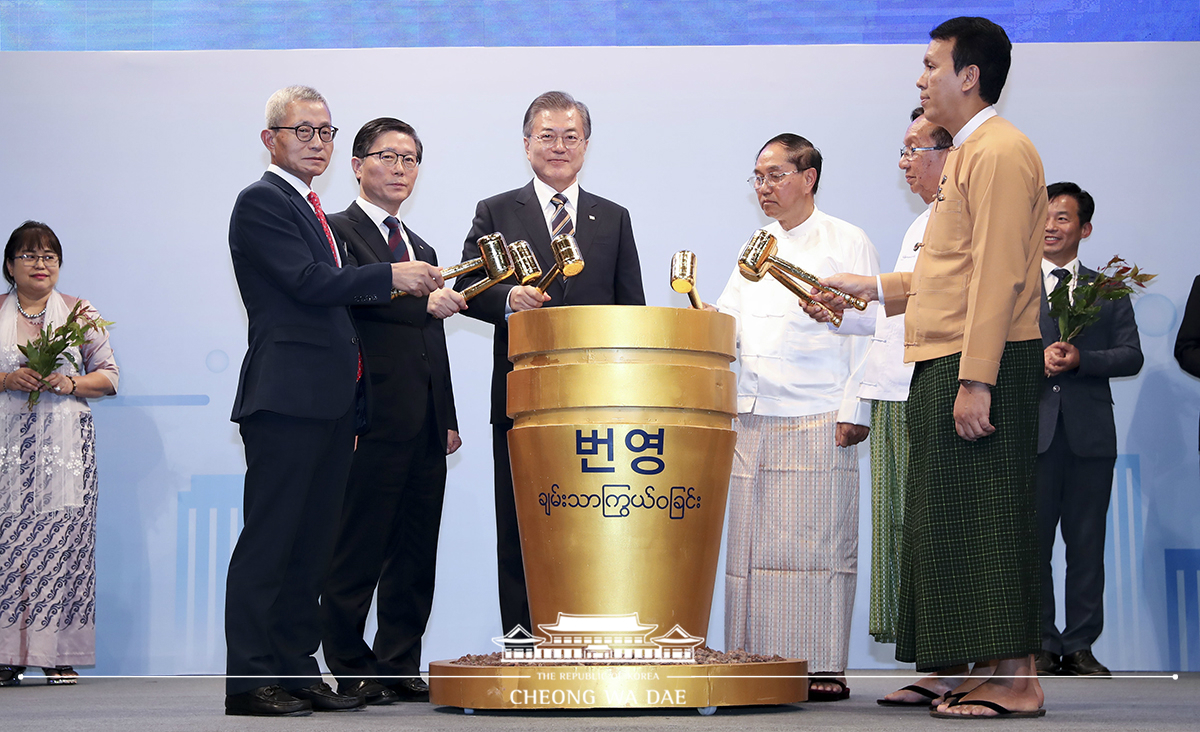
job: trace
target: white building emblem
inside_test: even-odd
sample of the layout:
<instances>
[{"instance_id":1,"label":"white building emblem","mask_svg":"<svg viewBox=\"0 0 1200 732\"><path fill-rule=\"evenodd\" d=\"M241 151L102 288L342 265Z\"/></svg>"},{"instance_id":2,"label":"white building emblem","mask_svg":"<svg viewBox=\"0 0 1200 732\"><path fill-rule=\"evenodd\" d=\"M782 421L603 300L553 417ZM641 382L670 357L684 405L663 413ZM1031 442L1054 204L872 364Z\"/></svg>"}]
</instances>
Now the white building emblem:
<instances>
[{"instance_id":1,"label":"white building emblem","mask_svg":"<svg viewBox=\"0 0 1200 732\"><path fill-rule=\"evenodd\" d=\"M618 615L579 615L559 613L556 623L538 625L545 637L531 634L519 624L502 637L491 639L503 649L502 660L514 662L542 662L581 663L602 661L612 663L694 663L694 648L705 642L703 638L692 636L677 625L661 636L649 637L659 626L639 623L637 613Z\"/></svg>"}]
</instances>

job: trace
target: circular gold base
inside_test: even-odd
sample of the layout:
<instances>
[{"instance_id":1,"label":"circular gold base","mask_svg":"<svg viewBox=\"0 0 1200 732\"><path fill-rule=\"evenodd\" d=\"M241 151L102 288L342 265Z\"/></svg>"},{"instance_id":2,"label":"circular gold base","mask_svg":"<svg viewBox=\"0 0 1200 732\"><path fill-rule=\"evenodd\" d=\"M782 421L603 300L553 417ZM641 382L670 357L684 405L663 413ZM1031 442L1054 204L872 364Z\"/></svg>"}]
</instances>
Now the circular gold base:
<instances>
[{"instance_id":1,"label":"circular gold base","mask_svg":"<svg viewBox=\"0 0 1200 732\"><path fill-rule=\"evenodd\" d=\"M577 709L602 708L713 708L722 706L769 705L801 702L807 699L807 662L798 659L773 662L730 664L670 664L587 666L579 665L541 666L468 666L442 660L429 664L430 703L467 709Z\"/></svg>"}]
</instances>

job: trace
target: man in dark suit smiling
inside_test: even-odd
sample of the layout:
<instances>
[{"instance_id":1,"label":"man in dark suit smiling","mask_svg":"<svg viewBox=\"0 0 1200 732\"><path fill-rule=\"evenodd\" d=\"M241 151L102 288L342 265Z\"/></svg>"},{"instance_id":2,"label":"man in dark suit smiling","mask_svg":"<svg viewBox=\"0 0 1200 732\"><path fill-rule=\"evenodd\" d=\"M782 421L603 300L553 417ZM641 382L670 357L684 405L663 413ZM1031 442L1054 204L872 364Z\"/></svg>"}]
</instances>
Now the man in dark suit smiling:
<instances>
[{"instance_id":1,"label":"man in dark suit smiling","mask_svg":"<svg viewBox=\"0 0 1200 732\"><path fill-rule=\"evenodd\" d=\"M1042 297L1040 325L1043 337L1046 379L1040 400L1037 475L1037 516L1041 553L1042 649L1037 655L1038 673L1086 676L1110 676L1110 671L1093 656L1091 648L1103 629L1103 606L1105 525L1117 452L1116 432L1109 378L1138 374L1144 362L1130 298L1113 301L1101 299L1099 320L1082 331L1071 343L1061 341L1057 322L1050 317L1047 299ZM1048 185L1049 213L1045 229L1042 269L1044 294L1060 286L1074 288L1078 282L1096 278L1097 273L1083 266L1078 259L1079 242L1091 235L1094 204L1092 196L1072 182ZM1066 547L1065 626L1061 632L1057 629L1051 561L1056 529L1060 529Z\"/></svg>"},{"instance_id":2,"label":"man in dark suit smiling","mask_svg":"<svg viewBox=\"0 0 1200 732\"><path fill-rule=\"evenodd\" d=\"M409 295L351 309L362 340L371 387L371 427L359 440L350 474L334 558L322 598L323 651L331 670L340 679L339 692L356 695L369 704L428 700L428 687L420 677L421 641L432 608L438 537L447 470L446 457L460 446L451 385L451 375L442 320L466 307L462 294L443 287L425 297ZM384 117L367 122L354 138L352 166L360 185L359 198L344 211L328 217L335 230L346 241L351 261L364 268L379 262L419 261L437 266L436 252L398 219L400 206L413 191L424 149L414 128L399 119ZM378 587L378 630L370 647L362 635L372 599Z\"/></svg>"},{"instance_id":3,"label":"man in dark suit smiling","mask_svg":"<svg viewBox=\"0 0 1200 732\"><path fill-rule=\"evenodd\" d=\"M506 378L512 367L508 359L507 315L517 311L546 306L577 305L645 305L640 266L627 209L580 189L577 179L592 134L589 108L563 92L548 92L535 99L526 111L523 126L524 147L535 177L523 187L480 201L464 247L463 260L479 257L477 238L500 231L508 242L528 240L544 270L549 270L554 261L550 245L553 235L573 234L586 264L582 272L564 283L561 277L551 284L544 295L532 287L515 285L510 280L494 286L473 299L467 315L495 325L491 404L500 606L503 633L518 625L531 629L506 436L513 423L506 415ZM460 290L483 278L474 274L458 278L455 287Z\"/></svg>"},{"instance_id":4,"label":"man in dark suit smiling","mask_svg":"<svg viewBox=\"0 0 1200 732\"><path fill-rule=\"evenodd\" d=\"M312 182L329 165L335 132L325 99L310 87L294 86L277 91L268 102L262 140L273 161L261 179L240 192L231 216L229 239L233 266L248 319L248 347L241 369L232 418L239 426L245 449L244 524L228 568L225 618L227 651L226 714L273 716L353 709L363 705L358 697L335 694L322 680L314 655L320 642L319 595L330 558L353 448L358 403L362 402L361 362L358 338L347 305L386 301L393 286L423 296L444 284L438 269L422 261L343 268L346 254L328 226Z\"/></svg>"}]
</instances>

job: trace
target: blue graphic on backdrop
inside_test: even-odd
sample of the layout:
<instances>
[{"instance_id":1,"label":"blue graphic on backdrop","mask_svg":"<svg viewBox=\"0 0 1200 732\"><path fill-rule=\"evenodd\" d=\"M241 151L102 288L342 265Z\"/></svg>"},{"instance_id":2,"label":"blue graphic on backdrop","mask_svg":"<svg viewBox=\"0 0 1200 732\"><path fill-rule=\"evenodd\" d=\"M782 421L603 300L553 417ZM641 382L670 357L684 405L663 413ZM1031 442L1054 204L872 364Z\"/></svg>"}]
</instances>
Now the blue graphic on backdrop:
<instances>
[{"instance_id":1,"label":"blue graphic on backdrop","mask_svg":"<svg viewBox=\"0 0 1200 732\"><path fill-rule=\"evenodd\" d=\"M1169 669L1181 671L1200 670L1200 549L1166 549L1165 562L1167 601L1167 625Z\"/></svg>"},{"instance_id":2,"label":"blue graphic on backdrop","mask_svg":"<svg viewBox=\"0 0 1200 732\"><path fill-rule=\"evenodd\" d=\"M176 624L179 640L177 647L180 673L207 671L223 667L225 653L223 617L227 569L232 552L243 523L242 502L244 475L192 475L191 490L178 493L178 513L176 591Z\"/></svg>"},{"instance_id":3,"label":"blue graphic on backdrop","mask_svg":"<svg viewBox=\"0 0 1200 732\"><path fill-rule=\"evenodd\" d=\"M1200 4L1152 0L1118 0L1081 4L1072 0L1044 0L1038 3L946 3L941 0L866 2L859 0L812 0L794 3L764 3L759 0L659 0L643 3L608 0L544 3L503 0L395 0L385 4L335 0L286 4L273 0L146 2L0 2L0 51L56 51L450 47L625 46L876 44L925 44L929 30L952 15L985 15L1003 26L1015 43L1200 41Z\"/></svg>"}]
</instances>

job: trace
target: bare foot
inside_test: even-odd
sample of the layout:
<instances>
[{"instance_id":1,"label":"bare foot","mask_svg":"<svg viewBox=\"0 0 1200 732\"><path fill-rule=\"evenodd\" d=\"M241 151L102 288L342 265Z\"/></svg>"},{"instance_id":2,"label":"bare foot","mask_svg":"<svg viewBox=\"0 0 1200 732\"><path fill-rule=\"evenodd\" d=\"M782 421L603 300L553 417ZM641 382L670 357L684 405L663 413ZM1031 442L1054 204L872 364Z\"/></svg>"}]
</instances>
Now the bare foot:
<instances>
[{"instance_id":1,"label":"bare foot","mask_svg":"<svg viewBox=\"0 0 1200 732\"><path fill-rule=\"evenodd\" d=\"M992 702L1014 712L1027 712L1039 710L1044 705L1044 694L1037 677L1033 655L1026 658L1006 659L996 662L994 674L953 704L940 706L937 711L964 716L998 716L998 711L971 702L975 700Z\"/></svg>"},{"instance_id":2,"label":"bare foot","mask_svg":"<svg viewBox=\"0 0 1200 732\"><path fill-rule=\"evenodd\" d=\"M956 702L960 698L965 696L984 683L993 675L998 661L988 661L974 664L968 676L964 679L948 694L944 695L942 699L936 701L935 705L939 711L944 711L950 705Z\"/></svg>"},{"instance_id":3,"label":"bare foot","mask_svg":"<svg viewBox=\"0 0 1200 732\"><path fill-rule=\"evenodd\" d=\"M938 695L933 701L940 701L945 694L953 690L963 681L962 676L968 672L968 668L965 664L940 670L922 678L913 685L926 689ZM925 696L907 689L901 689L884 696L885 701L903 704L918 704L929 699Z\"/></svg>"},{"instance_id":4,"label":"bare foot","mask_svg":"<svg viewBox=\"0 0 1200 732\"><path fill-rule=\"evenodd\" d=\"M837 677L824 677L831 680L824 680L820 677L810 677L809 686L810 692L816 691L817 692L835 694L841 692L846 685L846 681L845 677L839 676ZM842 683L834 683L833 678Z\"/></svg>"}]
</instances>

